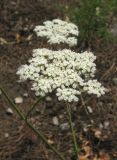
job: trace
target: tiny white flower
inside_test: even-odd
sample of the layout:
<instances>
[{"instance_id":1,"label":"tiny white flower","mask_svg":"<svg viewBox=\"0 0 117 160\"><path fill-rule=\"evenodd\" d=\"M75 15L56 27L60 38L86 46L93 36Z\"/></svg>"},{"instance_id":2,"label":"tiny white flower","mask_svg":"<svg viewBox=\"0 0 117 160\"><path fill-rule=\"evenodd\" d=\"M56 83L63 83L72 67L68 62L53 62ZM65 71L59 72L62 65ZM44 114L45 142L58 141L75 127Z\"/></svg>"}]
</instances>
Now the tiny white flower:
<instances>
[{"instance_id":1,"label":"tiny white flower","mask_svg":"<svg viewBox=\"0 0 117 160\"><path fill-rule=\"evenodd\" d=\"M32 84L31 90L35 91L35 95L38 96L45 96L49 93L55 92L57 97L58 97L58 100L62 100L70 102L75 101L76 103L79 99L79 95L85 92L89 94L94 94L98 96L96 97L99 97L104 94L105 94L106 90L96 79L93 79L96 68L96 66L94 62L95 61L95 57L92 52L83 52L82 54L73 52L73 51L66 49L61 50L57 51L47 50L49 49L37 49L33 50L33 54L32 59L30 59L26 65L22 65L17 71L17 75L19 75L21 81L29 80L33 83ZM58 22L54 21L56 22L54 23L60 23Z\"/></svg>"},{"instance_id":2,"label":"tiny white flower","mask_svg":"<svg viewBox=\"0 0 117 160\"><path fill-rule=\"evenodd\" d=\"M70 47L78 45L77 44L77 37L79 34L78 27L74 24L63 21L59 19L55 19L51 21L45 21L43 24L43 25L36 26L34 30L36 32L37 36L42 37L46 37L48 39L48 43L53 44L57 44L64 43L69 45Z\"/></svg>"}]
</instances>

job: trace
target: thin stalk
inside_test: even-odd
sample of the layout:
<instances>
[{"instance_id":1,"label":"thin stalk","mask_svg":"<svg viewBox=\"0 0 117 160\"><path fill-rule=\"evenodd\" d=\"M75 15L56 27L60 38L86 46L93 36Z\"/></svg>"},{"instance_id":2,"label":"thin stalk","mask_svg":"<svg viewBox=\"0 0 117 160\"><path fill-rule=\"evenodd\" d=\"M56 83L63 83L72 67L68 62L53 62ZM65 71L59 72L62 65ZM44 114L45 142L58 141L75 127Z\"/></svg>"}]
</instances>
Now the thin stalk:
<instances>
[{"instance_id":1,"label":"thin stalk","mask_svg":"<svg viewBox=\"0 0 117 160\"><path fill-rule=\"evenodd\" d=\"M78 160L78 156L79 150L76 138L76 135L72 121L71 111L70 106L67 102L66 105L68 118L69 123L72 135L74 147L75 154L76 160Z\"/></svg>"},{"instance_id":2,"label":"thin stalk","mask_svg":"<svg viewBox=\"0 0 117 160\"><path fill-rule=\"evenodd\" d=\"M26 121L27 126L35 133L36 136L37 134L37 137L42 139L42 140L54 153L58 156L60 160L65 160L61 153L54 147L50 144L48 142L44 135L39 131L35 128L33 126L30 122Z\"/></svg>"},{"instance_id":3,"label":"thin stalk","mask_svg":"<svg viewBox=\"0 0 117 160\"><path fill-rule=\"evenodd\" d=\"M37 100L31 108L26 115L25 119L26 119L27 121L28 117L35 108L40 101L41 99L41 97L37 99Z\"/></svg>"},{"instance_id":4,"label":"thin stalk","mask_svg":"<svg viewBox=\"0 0 117 160\"><path fill-rule=\"evenodd\" d=\"M22 114L22 110L21 112L18 108L9 97L4 89L0 87L0 89L5 97L6 97L7 100L10 104L20 117L23 121L25 121L25 117L23 113Z\"/></svg>"},{"instance_id":5,"label":"thin stalk","mask_svg":"<svg viewBox=\"0 0 117 160\"><path fill-rule=\"evenodd\" d=\"M22 120L26 123L24 124L28 124L26 125L33 131L36 136L37 134L37 137L41 139L54 153L58 156L60 160L66 160L64 158L58 150L50 144L49 145L48 141L42 133L35 128L33 126L31 123L32 122L27 121L26 116L24 116L24 115L12 101L4 90L5 89L0 88L0 89L5 97L11 105L13 108L17 113L21 119Z\"/></svg>"}]
</instances>

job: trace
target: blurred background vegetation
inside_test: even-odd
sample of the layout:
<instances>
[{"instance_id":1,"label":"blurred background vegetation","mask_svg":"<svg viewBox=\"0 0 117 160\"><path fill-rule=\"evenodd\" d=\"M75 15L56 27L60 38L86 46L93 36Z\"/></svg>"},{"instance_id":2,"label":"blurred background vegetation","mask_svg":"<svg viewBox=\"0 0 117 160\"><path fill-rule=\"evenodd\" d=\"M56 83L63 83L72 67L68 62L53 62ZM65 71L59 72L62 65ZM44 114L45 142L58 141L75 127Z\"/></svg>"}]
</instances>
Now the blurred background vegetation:
<instances>
[{"instance_id":1,"label":"blurred background vegetation","mask_svg":"<svg viewBox=\"0 0 117 160\"><path fill-rule=\"evenodd\" d=\"M78 25L80 33L78 39L78 45L82 48L86 48L91 47L89 48L94 48L98 45L102 45L104 46L109 44L110 43L117 42L117 25L114 29L116 30L113 30L113 26L115 22L117 24L117 0L78 0L80 1L75 1L74 4L68 3L66 3L66 6L62 6L62 3L59 7L59 10L60 8L62 12L66 13L66 20L67 18L72 22L73 22Z\"/></svg>"}]
</instances>

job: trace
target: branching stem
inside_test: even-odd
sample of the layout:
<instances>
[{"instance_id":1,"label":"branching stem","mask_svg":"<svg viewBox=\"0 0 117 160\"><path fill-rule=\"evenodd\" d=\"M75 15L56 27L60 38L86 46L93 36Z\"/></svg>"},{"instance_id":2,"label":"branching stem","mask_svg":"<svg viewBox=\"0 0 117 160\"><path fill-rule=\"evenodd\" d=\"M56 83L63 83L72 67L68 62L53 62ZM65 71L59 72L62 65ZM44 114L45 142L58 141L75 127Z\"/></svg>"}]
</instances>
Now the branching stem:
<instances>
[{"instance_id":1,"label":"branching stem","mask_svg":"<svg viewBox=\"0 0 117 160\"><path fill-rule=\"evenodd\" d=\"M65 160L61 153L53 146L52 145L48 143L48 141L42 133L35 128L32 124L32 123L27 120L28 116L32 111L38 103L40 99L36 102L26 116L21 112L18 108L12 101L9 97L4 89L0 87L0 89L7 100L13 108L17 113L21 119L22 120L23 120L28 127L32 130L35 135L37 135L37 137L41 139L54 153L58 156L60 160Z\"/></svg>"}]
</instances>

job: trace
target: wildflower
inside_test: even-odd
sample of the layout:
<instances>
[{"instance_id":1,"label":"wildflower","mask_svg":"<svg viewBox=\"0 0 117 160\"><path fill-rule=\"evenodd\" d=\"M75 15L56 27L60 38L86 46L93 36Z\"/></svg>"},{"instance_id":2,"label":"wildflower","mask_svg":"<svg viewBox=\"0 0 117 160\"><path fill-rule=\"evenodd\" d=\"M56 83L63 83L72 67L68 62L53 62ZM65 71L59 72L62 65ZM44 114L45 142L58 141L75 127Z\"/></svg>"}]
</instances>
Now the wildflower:
<instances>
[{"instance_id":1,"label":"wildflower","mask_svg":"<svg viewBox=\"0 0 117 160\"><path fill-rule=\"evenodd\" d=\"M46 37L48 39L48 43L51 44L57 44L64 43L69 45L70 47L78 45L77 44L77 37L79 34L78 28L75 24L66 22L59 19L55 19L51 21L46 21L42 24L44 25L39 25L35 27L34 31L36 32L37 36L42 37Z\"/></svg>"},{"instance_id":2,"label":"wildflower","mask_svg":"<svg viewBox=\"0 0 117 160\"><path fill-rule=\"evenodd\" d=\"M95 76L96 66L94 62L96 58L92 52L88 52L86 51L81 54L72 51L67 49L60 50L58 51L54 51L46 49L42 48L44 49L37 49L33 50L33 56L28 62L28 64L23 65L18 69L17 73L20 77L21 82L22 81L29 80L33 83L31 89L35 91L36 96L45 96L50 93L55 92L57 97L58 97L58 100L62 100L70 102L79 100L79 95L85 92L88 94L94 94L98 96L96 97L99 97L104 94L106 90L97 80L92 78Z\"/></svg>"}]
</instances>

